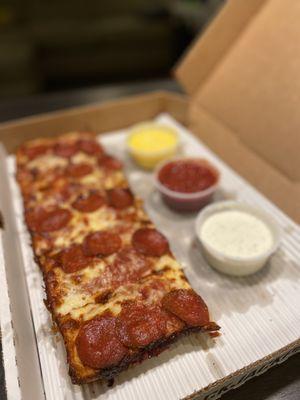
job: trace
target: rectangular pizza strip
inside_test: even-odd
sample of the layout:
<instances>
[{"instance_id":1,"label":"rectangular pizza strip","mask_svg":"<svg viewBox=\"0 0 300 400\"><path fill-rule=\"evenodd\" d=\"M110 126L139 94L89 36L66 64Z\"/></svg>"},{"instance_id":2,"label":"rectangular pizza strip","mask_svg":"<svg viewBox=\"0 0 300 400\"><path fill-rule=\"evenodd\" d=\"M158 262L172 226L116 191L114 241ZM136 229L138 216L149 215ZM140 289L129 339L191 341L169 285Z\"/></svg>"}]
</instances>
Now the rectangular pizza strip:
<instances>
[{"instance_id":1,"label":"rectangular pizza strip","mask_svg":"<svg viewBox=\"0 0 300 400\"><path fill-rule=\"evenodd\" d=\"M17 178L23 196L25 221L31 235L33 251L44 277L48 308L63 337L67 352L70 373L73 383L81 384L100 379L111 381L119 372L144 359L156 355L179 337L190 332L209 332L219 330L218 326L210 320L208 309L201 297L191 287L169 247L168 241L155 227L143 209L142 201L133 195L124 174L120 161L108 155L92 134L84 132L75 132L52 139L40 139L29 142L20 147L17 153Z\"/></svg>"}]
</instances>

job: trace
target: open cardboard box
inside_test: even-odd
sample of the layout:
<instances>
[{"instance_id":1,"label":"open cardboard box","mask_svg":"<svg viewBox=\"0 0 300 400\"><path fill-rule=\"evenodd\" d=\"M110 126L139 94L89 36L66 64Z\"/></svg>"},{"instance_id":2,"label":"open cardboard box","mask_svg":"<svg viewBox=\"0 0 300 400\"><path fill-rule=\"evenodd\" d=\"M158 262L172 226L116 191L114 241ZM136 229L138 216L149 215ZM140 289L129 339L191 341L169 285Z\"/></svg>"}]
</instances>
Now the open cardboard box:
<instances>
[{"instance_id":1,"label":"open cardboard box","mask_svg":"<svg viewBox=\"0 0 300 400\"><path fill-rule=\"evenodd\" d=\"M17 145L30 138L57 134L74 129L94 130L98 132L121 128L137 122L153 118L162 111L168 112L194 132L225 161L294 219L300 223L300 115L299 111L300 91L300 54L298 45L300 30L299 26L300 6L298 0L251 0L245 1L229 0L216 18L175 69L175 74L187 93L187 98L165 92L160 92L97 105L88 106L2 124L0 128L0 139L10 151L14 151Z\"/></svg>"},{"instance_id":2,"label":"open cardboard box","mask_svg":"<svg viewBox=\"0 0 300 400\"><path fill-rule=\"evenodd\" d=\"M162 112L167 112L190 129L227 163L294 219L300 223L300 115L298 108L300 97L300 54L298 45L300 30L300 5L298 0L229 0L214 21L187 54L175 70L175 74L187 92L187 97L161 92L62 111L2 124L0 128L0 138L9 152L13 152L21 142L37 137L54 135L71 130L91 130L99 133L126 127L138 122L151 119ZM31 378L29 369L27 379Z\"/></svg>"}]
</instances>

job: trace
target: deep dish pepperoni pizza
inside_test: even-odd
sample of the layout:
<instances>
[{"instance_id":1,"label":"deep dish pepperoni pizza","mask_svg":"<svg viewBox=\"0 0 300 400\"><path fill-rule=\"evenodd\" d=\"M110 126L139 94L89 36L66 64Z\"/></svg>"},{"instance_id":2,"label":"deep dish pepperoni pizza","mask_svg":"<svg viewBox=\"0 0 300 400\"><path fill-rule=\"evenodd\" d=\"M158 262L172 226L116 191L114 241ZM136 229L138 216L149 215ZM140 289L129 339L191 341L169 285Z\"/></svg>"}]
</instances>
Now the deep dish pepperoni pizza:
<instances>
[{"instance_id":1,"label":"deep dish pepperoni pizza","mask_svg":"<svg viewBox=\"0 0 300 400\"><path fill-rule=\"evenodd\" d=\"M156 355L181 335L194 331L215 331L220 328L210 320L207 305L190 286L180 266L172 254L167 238L156 229L143 209L141 200L134 196L124 175L120 161L107 154L91 133L75 133L52 139L42 139L29 142L20 147L17 153L17 178L23 195L25 220L31 236L35 258L43 273L47 295L46 303L63 337L67 352L70 373L73 383L81 384L99 379L112 380L119 372L144 359Z\"/></svg>"}]
</instances>

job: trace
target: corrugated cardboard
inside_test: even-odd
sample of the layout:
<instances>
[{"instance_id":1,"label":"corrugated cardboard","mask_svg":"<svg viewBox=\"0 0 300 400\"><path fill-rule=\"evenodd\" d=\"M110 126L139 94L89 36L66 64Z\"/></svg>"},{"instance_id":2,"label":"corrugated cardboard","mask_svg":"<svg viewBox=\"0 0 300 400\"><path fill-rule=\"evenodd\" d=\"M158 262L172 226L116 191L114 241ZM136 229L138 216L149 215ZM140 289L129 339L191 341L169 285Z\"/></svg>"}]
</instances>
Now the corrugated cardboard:
<instances>
[{"instance_id":1,"label":"corrugated cardboard","mask_svg":"<svg viewBox=\"0 0 300 400\"><path fill-rule=\"evenodd\" d=\"M87 129L99 132L128 126L134 123L151 118L163 111L169 112L176 118L187 125L221 157L293 218L300 223L300 113L298 109L300 105L300 49L299 45L300 29L300 0L229 0L213 22L184 58L176 71L177 76L190 96L189 102L177 95L160 92L149 95L138 96L118 101L78 108L24 119L4 124L0 128L0 137L9 151L13 151L19 143L34 137L52 135L75 129Z\"/></svg>"},{"instance_id":2,"label":"corrugated cardboard","mask_svg":"<svg viewBox=\"0 0 300 400\"><path fill-rule=\"evenodd\" d=\"M106 103L67 110L24 119L0 125L0 139L10 153L24 141L35 137L55 135L72 130L91 130L102 132L129 126L134 123L152 118L162 112L167 112L189 128L216 152L224 160L293 218L300 223L300 39L300 0L228 0L224 8L207 30L187 54L175 73L190 97L186 98L165 92L159 92Z\"/></svg>"},{"instance_id":3,"label":"corrugated cardboard","mask_svg":"<svg viewBox=\"0 0 300 400\"><path fill-rule=\"evenodd\" d=\"M251 0L245 1L231 0L202 37L186 56L177 70L177 77L191 96L188 119L190 124L207 143L232 166L295 219L300 222L300 49L299 45L300 29L300 2L296 0Z\"/></svg>"},{"instance_id":4,"label":"corrugated cardboard","mask_svg":"<svg viewBox=\"0 0 300 400\"><path fill-rule=\"evenodd\" d=\"M158 114L164 111L169 113L182 123L186 124L187 106L187 101L183 96L175 95L162 91L144 95L134 96L115 101L109 101L105 103L73 108L66 110L44 114L39 116L29 117L6 123L0 124L0 138L9 152L15 151L18 145L25 141L38 137L58 135L64 132L75 130L84 130L101 132L119 129L135 123L153 118Z\"/></svg>"}]
</instances>

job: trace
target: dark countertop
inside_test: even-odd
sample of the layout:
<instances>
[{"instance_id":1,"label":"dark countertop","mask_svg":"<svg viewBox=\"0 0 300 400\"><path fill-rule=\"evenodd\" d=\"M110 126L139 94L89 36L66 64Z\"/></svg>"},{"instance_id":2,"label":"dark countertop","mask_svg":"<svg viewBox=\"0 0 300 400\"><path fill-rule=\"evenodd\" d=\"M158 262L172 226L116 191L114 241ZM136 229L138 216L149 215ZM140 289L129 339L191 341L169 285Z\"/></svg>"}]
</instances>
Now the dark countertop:
<instances>
[{"instance_id":1,"label":"dark countertop","mask_svg":"<svg viewBox=\"0 0 300 400\"><path fill-rule=\"evenodd\" d=\"M5 400L6 396L5 382L4 371L2 353L2 348L1 335L1 331L0 333L0 399L3 400L1 399Z\"/></svg>"},{"instance_id":2,"label":"dark countertop","mask_svg":"<svg viewBox=\"0 0 300 400\"><path fill-rule=\"evenodd\" d=\"M168 80L163 80L154 82L136 83L83 89L65 92L20 98L14 101L0 102L0 121L4 121L59 109L87 104L93 102L99 102L140 93L163 89L173 91L180 92L180 88L174 81ZM221 399L228 400L300 400L300 354L297 354L282 364L273 368L264 374L246 383L241 387L225 394ZM0 344L0 400L4 400L7 398L5 389L2 356L1 341Z\"/></svg>"},{"instance_id":3,"label":"dark countertop","mask_svg":"<svg viewBox=\"0 0 300 400\"><path fill-rule=\"evenodd\" d=\"M149 81L115 85L108 85L83 89L65 91L65 92L36 95L5 101L0 101L0 123L12 119L20 118L36 114L48 112L66 108L84 105L91 103L105 101L140 93L145 93L160 90L168 90L182 93L178 84L174 81L170 79L165 80Z\"/></svg>"}]
</instances>

